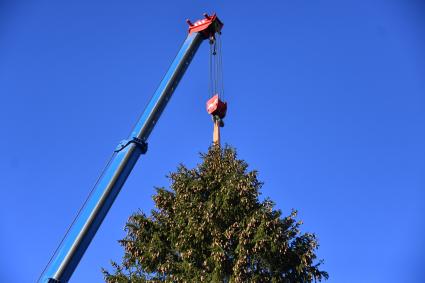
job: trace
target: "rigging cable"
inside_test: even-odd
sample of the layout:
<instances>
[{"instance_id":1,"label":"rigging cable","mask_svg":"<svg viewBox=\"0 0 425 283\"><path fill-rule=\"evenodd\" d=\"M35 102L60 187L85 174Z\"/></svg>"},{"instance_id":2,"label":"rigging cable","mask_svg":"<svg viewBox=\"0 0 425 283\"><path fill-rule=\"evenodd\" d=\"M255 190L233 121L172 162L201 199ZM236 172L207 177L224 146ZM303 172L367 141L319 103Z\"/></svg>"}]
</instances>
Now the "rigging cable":
<instances>
[{"instance_id":1,"label":"rigging cable","mask_svg":"<svg viewBox=\"0 0 425 283\"><path fill-rule=\"evenodd\" d=\"M210 75L209 82L209 93L210 97L216 95L220 98L224 98L224 89L222 65L222 50L220 33L216 33L215 35L210 37L209 44L210 42L209 66L209 71Z\"/></svg>"}]
</instances>

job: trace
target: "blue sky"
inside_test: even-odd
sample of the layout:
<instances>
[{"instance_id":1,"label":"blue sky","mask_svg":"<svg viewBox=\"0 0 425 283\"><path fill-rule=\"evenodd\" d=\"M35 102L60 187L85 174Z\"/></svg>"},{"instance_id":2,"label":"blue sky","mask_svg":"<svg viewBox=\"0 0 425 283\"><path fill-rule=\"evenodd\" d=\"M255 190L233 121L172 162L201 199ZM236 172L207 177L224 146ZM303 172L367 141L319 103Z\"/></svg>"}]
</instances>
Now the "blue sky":
<instances>
[{"instance_id":1,"label":"blue sky","mask_svg":"<svg viewBox=\"0 0 425 283\"><path fill-rule=\"evenodd\" d=\"M260 172L263 197L269 196L284 213L298 208L304 231L317 233L320 241L319 257L325 260L324 269L330 273L330 282L425 282L425 242L425 6L419 1L329 1L78 1L0 1L0 147L2 151L0 162L2 201L0 208L0 282L35 282L90 190L118 142L127 136L178 50L187 33L186 18L196 20L205 12L216 11L225 24L222 35L225 97L230 105L222 135L224 141L238 149L239 156ZM74 274L71 282L102 282L101 267L110 267L109 260L119 260L123 253L117 241L124 236L123 228L129 215L139 209L148 213L152 205L153 186L168 186L167 176L180 162L193 167L199 160L198 153L206 150L212 139L212 123L204 108L208 95L208 47L205 43L200 49L150 138L148 154L140 159Z\"/></svg>"}]
</instances>

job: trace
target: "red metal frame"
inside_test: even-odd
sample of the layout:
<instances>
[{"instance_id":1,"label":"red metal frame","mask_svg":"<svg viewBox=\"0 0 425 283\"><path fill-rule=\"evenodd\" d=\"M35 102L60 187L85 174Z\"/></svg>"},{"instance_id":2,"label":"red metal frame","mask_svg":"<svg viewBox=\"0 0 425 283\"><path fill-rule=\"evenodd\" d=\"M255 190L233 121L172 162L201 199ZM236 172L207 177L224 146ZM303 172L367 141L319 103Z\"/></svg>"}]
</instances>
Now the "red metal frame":
<instances>
[{"instance_id":1,"label":"red metal frame","mask_svg":"<svg viewBox=\"0 0 425 283\"><path fill-rule=\"evenodd\" d=\"M221 119L223 119L225 117L227 110L227 103L222 101L219 97L217 93L216 95L215 95L207 101L206 106L206 108L207 112L213 116L217 116Z\"/></svg>"},{"instance_id":2,"label":"red metal frame","mask_svg":"<svg viewBox=\"0 0 425 283\"><path fill-rule=\"evenodd\" d=\"M207 37L213 36L216 32L220 32L223 26L223 24L218 18L215 13L211 15L204 13L204 19L200 19L194 23L192 23L189 19L185 21L188 23L189 27L189 34L193 33L194 32L198 32L203 34Z\"/></svg>"}]
</instances>

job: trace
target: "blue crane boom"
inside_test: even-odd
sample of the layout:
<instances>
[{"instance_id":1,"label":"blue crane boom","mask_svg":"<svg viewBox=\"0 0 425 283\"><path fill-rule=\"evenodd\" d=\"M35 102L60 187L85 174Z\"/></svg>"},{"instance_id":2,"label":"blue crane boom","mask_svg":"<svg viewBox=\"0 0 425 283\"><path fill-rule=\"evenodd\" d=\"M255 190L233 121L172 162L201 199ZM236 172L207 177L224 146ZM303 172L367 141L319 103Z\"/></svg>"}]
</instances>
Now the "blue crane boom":
<instances>
[{"instance_id":1,"label":"blue crane boom","mask_svg":"<svg viewBox=\"0 0 425 283\"><path fill-rule=\"evenodd\" d=\"M40 283L61 283L68 282L83 255L132 170L140 155L147 152L147 140L173 93L201 43L206 39L214 39L215 33L219 33L223 25L215 14L210 16L204 13L204 18L192 24L188 19L189 33L180 50L130 135L128 139L121 142L116 149L110 162L100 177L92 192L69 229L54 255L46 267L39 280Z\"/></svg>"}]
</instances>

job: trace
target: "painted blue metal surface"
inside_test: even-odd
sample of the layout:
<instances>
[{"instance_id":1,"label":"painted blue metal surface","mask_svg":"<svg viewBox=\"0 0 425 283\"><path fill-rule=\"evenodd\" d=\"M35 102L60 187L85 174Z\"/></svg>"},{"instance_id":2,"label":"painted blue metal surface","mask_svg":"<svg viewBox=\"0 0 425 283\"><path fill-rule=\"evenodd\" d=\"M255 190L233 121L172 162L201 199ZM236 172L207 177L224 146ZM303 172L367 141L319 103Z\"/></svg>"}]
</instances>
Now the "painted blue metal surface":
<instances>
[{"instance_id":1,"label":"painted blue metal surface","mask_svg":"<svg viewBox=\"0 0 425 283\"><path fill-rule=\"evenodd\" d=\"M68 282L79 262L94 236L99 227L138 159L143 152L143 147L136 143L129 143L125 146L120 148L114 154L109 164L97 182L91 194L68 231L60 246L40 278L39 282ZM204 38L200 33L193 33L188 36L170 67L133 130L128 140L136 138L143 142L146 142L151 132L197 50Z\"/></svg>"}]
</instances>

